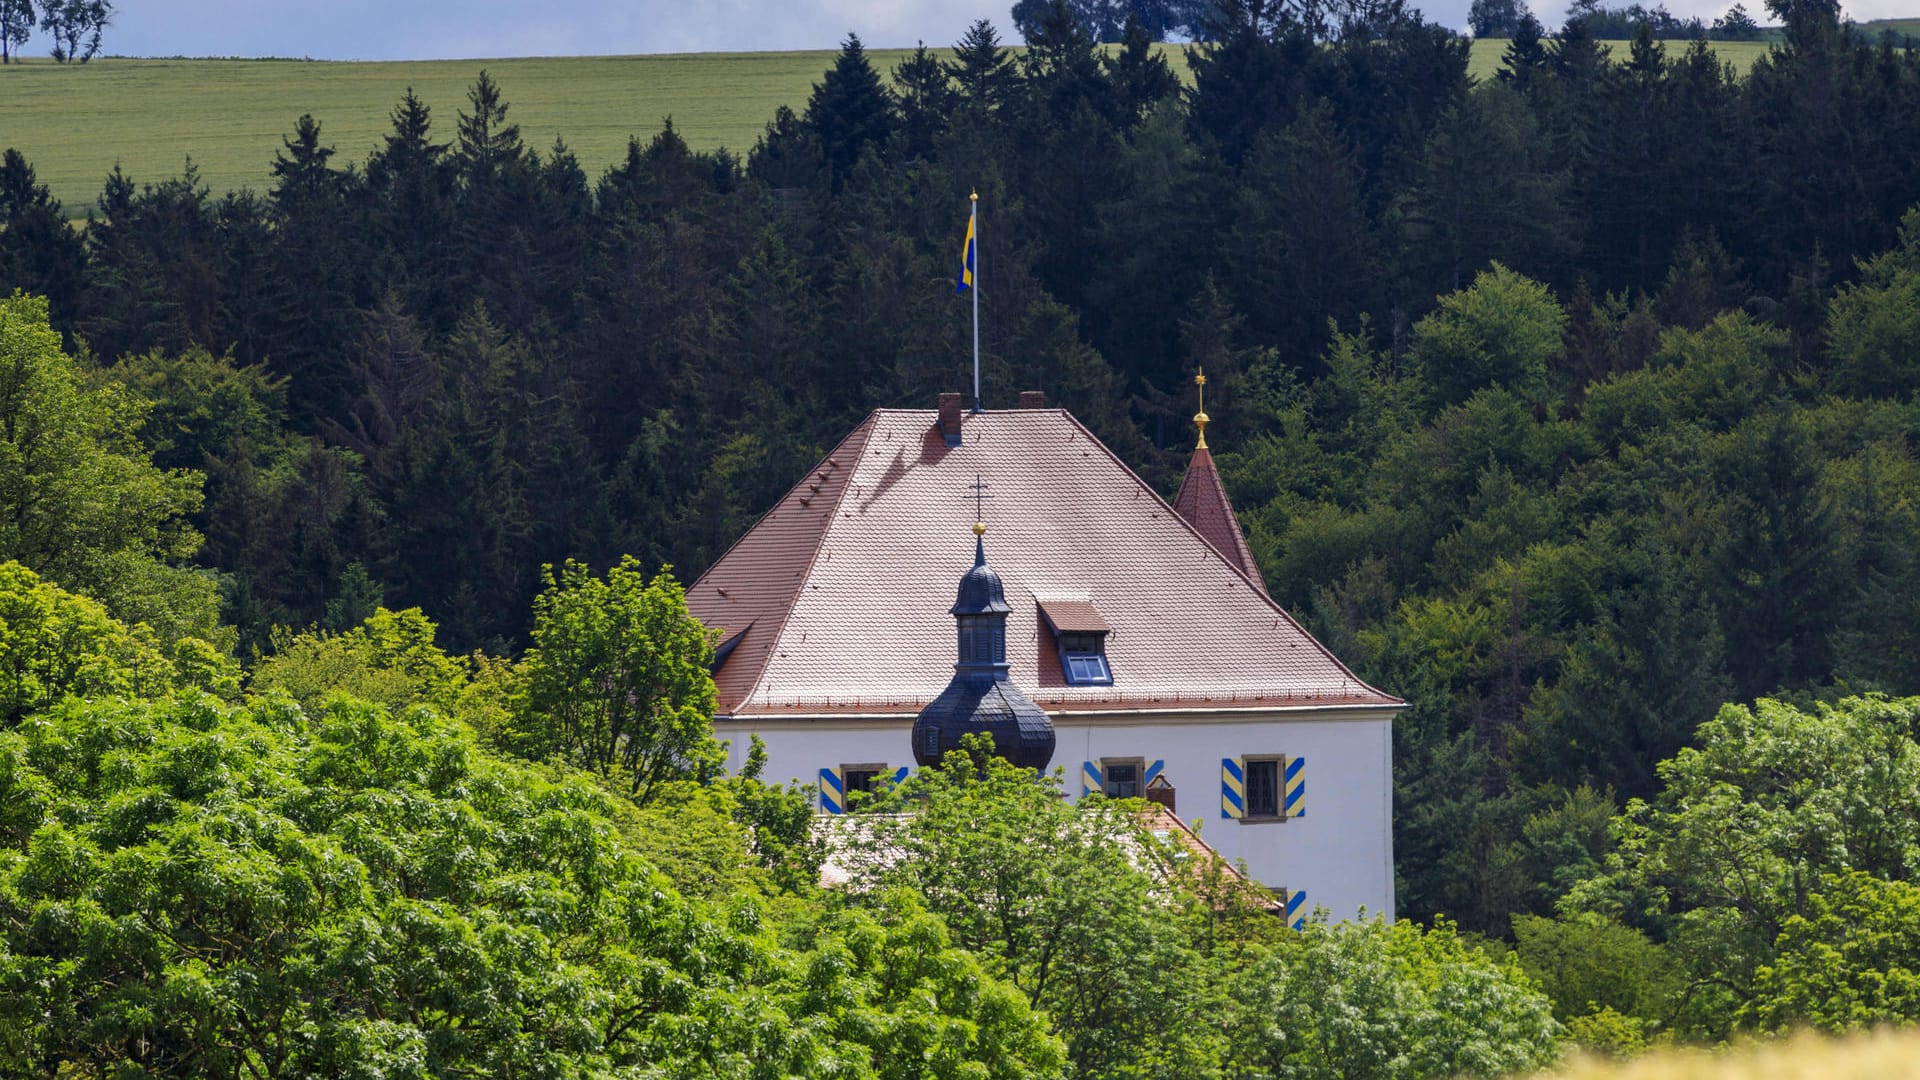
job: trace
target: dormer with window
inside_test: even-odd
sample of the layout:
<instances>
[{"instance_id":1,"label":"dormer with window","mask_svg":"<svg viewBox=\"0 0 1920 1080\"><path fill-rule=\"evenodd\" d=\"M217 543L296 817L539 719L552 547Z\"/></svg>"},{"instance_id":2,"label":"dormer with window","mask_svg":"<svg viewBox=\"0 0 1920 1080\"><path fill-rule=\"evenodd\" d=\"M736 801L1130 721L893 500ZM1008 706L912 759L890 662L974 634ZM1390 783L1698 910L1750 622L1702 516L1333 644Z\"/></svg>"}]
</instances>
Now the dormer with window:
<instances>
[{"instance_id":1,"label":"dormer with window","mask_svg":"<svg viewBox=\"0 0 1920 1080\"><path fill-rule=\"evenodd\" d=\"M1062 666L1063 677L1068 685L1113 685L1114 677L1105 651L1105 642L1111 629L1091 602L1081 599L1037 599L1042 621L1053 635Z\"/></svg>"}]
</instances>

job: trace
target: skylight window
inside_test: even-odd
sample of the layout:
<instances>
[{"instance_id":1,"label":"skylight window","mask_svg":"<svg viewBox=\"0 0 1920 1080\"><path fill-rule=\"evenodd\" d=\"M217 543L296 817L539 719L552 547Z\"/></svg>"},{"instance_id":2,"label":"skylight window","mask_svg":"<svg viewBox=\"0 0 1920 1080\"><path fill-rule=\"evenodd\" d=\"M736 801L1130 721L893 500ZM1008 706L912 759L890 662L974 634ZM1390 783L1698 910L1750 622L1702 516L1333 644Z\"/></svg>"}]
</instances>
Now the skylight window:
<instances>
[{"instance_id":1,"label":"skylight window","mask_svg":"<svg viewBox=\"0 0 1920 1080\"><path fill-rule=\"evenodd\" d=\"M1112 685L1113 678L1105 656L1097 652L1063 652L1062 657L1065 680L1070 685Z\"/></svg>"}]
</instances>

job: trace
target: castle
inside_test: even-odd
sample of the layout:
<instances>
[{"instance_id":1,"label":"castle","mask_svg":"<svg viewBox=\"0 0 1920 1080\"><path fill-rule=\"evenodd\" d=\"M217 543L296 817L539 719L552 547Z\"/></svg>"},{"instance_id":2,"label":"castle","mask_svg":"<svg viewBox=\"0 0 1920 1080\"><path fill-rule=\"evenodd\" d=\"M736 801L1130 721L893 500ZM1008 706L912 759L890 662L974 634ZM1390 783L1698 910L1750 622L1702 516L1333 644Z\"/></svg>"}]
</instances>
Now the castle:
<instances>
[{"instance_id":1,"label":"castle","mask_svg":"<svg viewBox=\"0 0 1920 1080\"><path fill-rule=\"evenodd\" d=\"M1391 721L1405 703L1362 682L1268 597L1206 445L1204 428L1176 499L1170 506L1069 414L1023 394L1022 409L963 412L958 395L942 395L939 409L873 411L687 591L692 614L723 633L716 655L717 735L729 740L737 768L754 733L768 748L767 780L818 783L821 812L843 812L848 795L915 767L915 717L941 709L969 669L989 672L1051 719L1051 764L1069 772L1069 793L1149 798L1202 828L1205 841L1285 897L1292 918L1322 905L1336 918L1393 911Z\"/></svg>"}]
</instances>

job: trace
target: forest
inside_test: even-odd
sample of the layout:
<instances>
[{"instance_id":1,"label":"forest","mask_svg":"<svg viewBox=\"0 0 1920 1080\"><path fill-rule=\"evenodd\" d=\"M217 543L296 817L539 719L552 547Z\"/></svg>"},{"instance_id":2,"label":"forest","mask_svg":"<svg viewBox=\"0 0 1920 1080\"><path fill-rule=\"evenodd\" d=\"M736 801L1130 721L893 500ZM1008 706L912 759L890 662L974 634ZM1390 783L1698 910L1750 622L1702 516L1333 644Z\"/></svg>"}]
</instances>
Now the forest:
<instances>
[{"instance_id":1,"label":"forest","mask_svg":"<svg viewBox=\"0 0 1920 1080\"><path fill-rule=\"evenodd\" d=\"M978 22L945 62L925 52L881 73L852 35L800 113L781 109L743 152L693 153L667 123L608 164L521 142L505 88L480 71L465 102L397 101L385 145L360 163L336 160L320 116L291 117L270 190L213 196L195 177L109 176L80 229L12 150L0 173L0 604L13 644L0 657L0 978L18 1012L0 1051L24 1075L135 1052L150 1073L324 1072L349 1059L537 1072L532 1044L575 1046L578 1076L686 1057L723 1076L778 1058L792 1074L869 1076L892 1038L951 1048L952 1075L1364 1076L1490 1074L1544 1063L1564 1040L1611 1051L1807 1025L1836 1029L1920 1016L1920 901L1911 885L1920 829L1920 275L1920 52L1856 32L1826 0L1773 0L1782 38L1741 78L1699 42L1603 44L1583 22L1516 36L1495 79L1469 80L1465 40L1396 1L1328 6L1225 0L1180 84L1137 25L1104 52L1062 3L1043 11L1017 54ZM549 720L604 675L550 669L569 596L617 595L696 668L703 642L667 625L678 593L870 408L929 406L968 381L968 306L952 285L969 192L979 191L984 404L1042 388L1166 494L1191 448L1189 376L1207 369L1213 448L1272 595L1365 679L1411 702L1394 730L1398 924L1286 937L1176 874L1182 918L1098 929L1193 973L1080 1002L928 884L954 852L880 874L840 901L812 890L795 792L716 772L695 672L675 689L672 774L624 783ZM1408 979L1370 1037L1310 1019L1352 1006L1344 973L1371 962ZM1005 781L964 768L917 797L1045 811ZM242 1052L210 1034L262 1009L286 1020ZM470 1002L406 980L476 964ZM216 923L287 926L245 956ZM1299 1047L1243 1009L1299 1007ZM1222 1019L1169 1043L1160 1023L1200 1007ZM1484 1002L1474 1033L1448 1028L1454 998ZM214 874L242 908L194 912ZM140 907L180 912L176 929L139 924ZM1037 816L1034 834L1099 844ZM1114 888L1171 889L1116 871Z\"/></svg>"}]
</instances>

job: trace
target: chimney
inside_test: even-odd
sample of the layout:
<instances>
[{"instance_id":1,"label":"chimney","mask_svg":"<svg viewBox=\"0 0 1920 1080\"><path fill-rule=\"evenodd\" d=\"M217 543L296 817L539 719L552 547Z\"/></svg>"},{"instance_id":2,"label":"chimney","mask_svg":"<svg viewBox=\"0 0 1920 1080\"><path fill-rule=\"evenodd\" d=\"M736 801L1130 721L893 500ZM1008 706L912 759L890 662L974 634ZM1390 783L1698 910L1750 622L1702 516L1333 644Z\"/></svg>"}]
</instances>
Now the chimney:
<instances>
[{"instance_id":1,"label":"chimney","mask_svg":"<svg viewBox=\"0 0 1920 1080\"><path fill-rule=\"evenodd\" d=\"M954 447L962 444L961 426L963 413L962 406L962 395L958 393L941 393L938 397L938 421L947 446Z\"/></svg>"},{"instance_id":2,"label":"chimney","mask_svg":"<svg viewBox=\"0 0 1920 1080\"><path fill-rule=\"evenodd\" d=\"M1177 813L1176 789L1164 780L1164 776L1160 776L1148 785L1143 794L1146 801L1164 807L1169 813Z\"/></svg>"},{"instance_id":3,"label":"chimney","mask_svg":"<svg viewBox=\"0 0 1920 1080\"><path fill-rule=\"evenodd\" d=\"M1019 392L1019 409L1042 409L1046 408L1044 391L1034 390Z\"/></svg>"}]
</instances>

